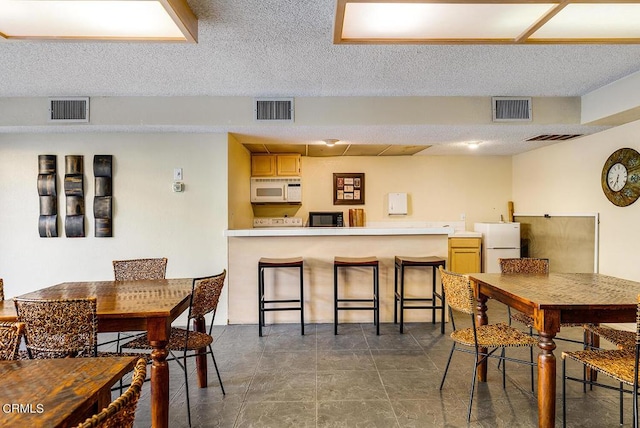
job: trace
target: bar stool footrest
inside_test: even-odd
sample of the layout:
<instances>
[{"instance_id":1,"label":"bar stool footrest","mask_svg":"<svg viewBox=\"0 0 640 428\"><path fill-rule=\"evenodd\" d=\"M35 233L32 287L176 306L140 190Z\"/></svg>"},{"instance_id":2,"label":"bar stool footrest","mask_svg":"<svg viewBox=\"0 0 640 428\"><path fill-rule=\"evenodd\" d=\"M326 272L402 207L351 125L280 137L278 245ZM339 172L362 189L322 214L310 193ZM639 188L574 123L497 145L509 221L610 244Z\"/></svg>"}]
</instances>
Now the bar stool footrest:
<instances>
[{"instance_id":1,"label":"bar stool footrest","mask_svg":"<svg viewBox=\"0 0 640 428\"><path fill-rule=\"evenodd\" d=\"M302 301L299 299L291 299L287 300L262 300L262 303L266 304L271 303L299 303Z\"/></svg>"}]
</instances>

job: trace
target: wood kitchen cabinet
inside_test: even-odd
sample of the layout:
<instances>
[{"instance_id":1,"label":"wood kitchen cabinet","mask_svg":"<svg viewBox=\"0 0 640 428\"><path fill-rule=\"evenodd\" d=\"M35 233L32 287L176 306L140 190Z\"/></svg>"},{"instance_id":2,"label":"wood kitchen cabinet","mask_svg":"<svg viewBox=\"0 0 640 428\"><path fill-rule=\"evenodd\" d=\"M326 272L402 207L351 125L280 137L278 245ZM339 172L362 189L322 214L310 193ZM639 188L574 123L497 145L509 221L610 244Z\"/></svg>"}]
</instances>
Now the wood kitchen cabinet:
<instances>
[{"instance_id":1,"label":"wood kitchen cabinet","mask_svg":"<svg viewBox=\"0 0 640 428\"><path fill-rule=\"evenodd\" d=\"M481 238L466 237L464 238L449 238L448 242L449 246L448 269L453 272L465 274L470 273L476 273L481 272Z\"/></svg>"},{"instance_id":2,"label":"wood kitchen cabinet","mask_svg":"<svg viewBox=\"0 0 640 428\"><path fill-rule=\"evenodd\" d=\"M255 177L264 176L300 176L301 172L301 154L255 154L251 156L251 175Z\"/></svg>"}]
</instances>

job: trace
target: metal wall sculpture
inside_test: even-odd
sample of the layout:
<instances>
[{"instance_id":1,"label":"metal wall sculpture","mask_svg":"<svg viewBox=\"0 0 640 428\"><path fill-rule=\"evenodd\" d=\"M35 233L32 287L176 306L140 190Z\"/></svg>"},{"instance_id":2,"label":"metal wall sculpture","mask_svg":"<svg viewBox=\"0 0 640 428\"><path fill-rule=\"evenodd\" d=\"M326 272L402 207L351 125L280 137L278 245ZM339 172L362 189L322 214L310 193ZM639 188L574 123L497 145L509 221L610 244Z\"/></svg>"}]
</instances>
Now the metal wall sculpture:
<instances>
[{"instance_id":1,"label":"metal wall sculpture","mask_svg":"<svg viewBox=\"0 0 640 428\"><path fill-rule=\"evenodd\" d=\"M40 237L58 237L58 231L57 189L57 182L56 169L57 159L56 155L38 155L38 173L37 186L39 197L39 208L40 206L38 227Z\"/></svg>"},{"instance_id":2,"label":"metal wall sculpture","mask_svg":"<svg viewBox=\"0 0 640 428\"><path fill-rule=\"evenodd\" d=\"M64 186L66 198L66 206L65 233L67 237L85 237L85 232L84 222L85 214L84 191L83 162L83 155L69 155L65 157L65 171Z\"/></svg>"},{"instance_id":3,"label":"metal wall sculpture","mask_svg":"<svg viewBox=\"0 0 640 428\"><path fill-rule=\"evenodd\" d=\"M93 166L95 181L94 212L95 224L95 237L112 237L112 155L94 155Z\"/></svg>"}]
</instances>

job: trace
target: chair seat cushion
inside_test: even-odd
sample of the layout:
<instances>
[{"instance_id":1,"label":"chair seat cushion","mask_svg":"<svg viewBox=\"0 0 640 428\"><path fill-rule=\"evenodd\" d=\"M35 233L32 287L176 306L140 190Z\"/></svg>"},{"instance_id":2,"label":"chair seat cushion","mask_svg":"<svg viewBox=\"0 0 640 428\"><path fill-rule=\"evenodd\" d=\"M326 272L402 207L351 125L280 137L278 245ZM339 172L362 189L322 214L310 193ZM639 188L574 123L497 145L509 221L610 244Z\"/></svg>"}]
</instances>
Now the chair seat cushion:
<instances>
[{"instance_id":1,"label":"chair seat cushion","mask_svg":"<svg viewBox=\"0 0 640 428\"><path fill-rule=\"evenodd\" d=\"M619 381L633 386L635 355L634 350L582 350L584 351L566 352L562 352L562 358L570 358L583 364L590 368L607 375Z\"/></svg>"},{"instance_id":2,"label":"chair seat cushion","mask_svg":"<svg viewBox=\"0 0 640 428\"><path fill-rule=\"evenodd\" d=\"M515 321L519 322L525 325L530 328L533 328L534 321L532 317L523 313L519 312L511 313L511 319ZM561 323L561 327L571 327L582 326L582 324L570 323Z\"/></svg>"},{"instance_id":3,"label":"chair seat cushion","mask_svg":"<svg viewBox=\"0 0 640 428\"><path fill-rule=\"evenodd\" d=\"M194 350L207 347L209 345L213 342L213 338L208 334L199 332L189 331L189 339L187 345L187 350ZM171 350L184 350L187 330L182 328L172 327L169 341L167 348ZM147 334L144 334L136 339L128 342L121 347L129 349L146 349L150 350L154 348L149 343Z\"/></svg>"},{"instance_id":4,"label":"chair seat cushion","mask_svg":"<svg viewBox=\"0 0 640 428\"><path fill-rule=\"evenodd\" d=\"M625 349L632 350L635 346L636 336L635 332L617 329L605 326L585 325L584 328L588 331L596 334L615 345L620 349Z\"/></svg>"},{"instance_id":5,"label":"chair seat cushion","mask_svg":"<svg viewBox=\"0 0 640 428\"><path fill-rule=\"evenodd\" d=\"M145 359L148 364L152 362L151 354L130 352L110 352L98 351L97 354L98 357L135 357Z\"/></svg>"},{"instance_id":6,"label":"chair seat cushion","mask_svg":"<svg viewBox=\"0 0 640 428\"><path fill-rule=\"evenodd\" d=\"M485 325L476 328L478 344L481 347L513 347L536 346L539 340L517 329L502 323ZM468 346L475 346L473 328L469 328L454 331L450 337L457 343Z\"/></svg>"},{"instance_id":7,"label":"chair seat cushion","mask_svg":"<svg viewBox=\"0 0 640 428\"><path fill-rule=\"evenodd\" d=\"M533 327L534 322L533 318L520 312L516 312L511 314L511 319L515 321L519 322L527 326L528 327Z\"/></svg>"}]
</instances>

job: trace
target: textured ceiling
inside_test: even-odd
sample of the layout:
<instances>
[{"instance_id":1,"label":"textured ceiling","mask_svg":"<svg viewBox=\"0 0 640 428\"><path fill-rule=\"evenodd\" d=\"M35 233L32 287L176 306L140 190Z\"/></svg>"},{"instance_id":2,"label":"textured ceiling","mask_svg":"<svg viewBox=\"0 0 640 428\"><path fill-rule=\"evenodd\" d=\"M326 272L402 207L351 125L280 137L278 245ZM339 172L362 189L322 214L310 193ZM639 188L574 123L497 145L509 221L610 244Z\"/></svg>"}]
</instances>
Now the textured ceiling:
<instances>
[{"instance_id":1,"label":"textured ceiling","mask_svg":"<svg viewBox=\"0 0 640 428\"><path fill-rule=\"evenodd\" d=\"M180 95L203 96L287 96L291 97L354 96L579 96L640 70L640 45L572 45L508 46L478 45L333 45L332 40L335 0L190 0L189 4L199 20L199 40L198 44L32 42L22 41L0 41L0 97L43 96L167 96ZM474 139L490 141L491 150L479 154L512 154L550 143L521 143L523 139L539 134L556 133L590 133L604 129L577 125L485 126L414 125L382 127L339 127L319 130L312 127L191 127L179 124L160 130L191 132L229 131L253 139L274 139L294 143L306 143L326 138L339 138L361 143L386 144L433 145L424 154L462 154L460 141ZM118 131L139 130L94 127L95 130ZM8 127L3 132L28 131ZM65 132L83 129L68 127Z\"/></svg>"}]
</instances>

